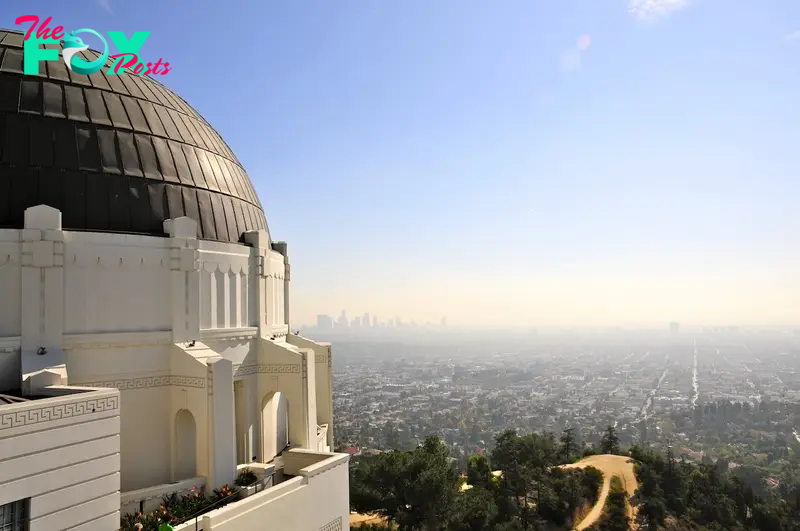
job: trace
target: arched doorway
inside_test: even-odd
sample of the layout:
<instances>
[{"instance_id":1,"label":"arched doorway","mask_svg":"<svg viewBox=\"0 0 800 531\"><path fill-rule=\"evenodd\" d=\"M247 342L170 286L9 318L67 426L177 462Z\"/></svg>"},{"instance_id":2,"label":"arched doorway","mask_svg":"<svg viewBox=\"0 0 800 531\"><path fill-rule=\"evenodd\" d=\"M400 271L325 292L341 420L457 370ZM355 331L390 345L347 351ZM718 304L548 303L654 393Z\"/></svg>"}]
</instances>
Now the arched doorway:
<instances>
[{"instance_id":1,"label":"arched doorway","mask_svg":"<svg viewBox=\"0 0 800 531\"><path fill-rule=\"evenodd\" d=\"M192 478L196 476L197 467L196 458L196 424L193 415L189 410L182 409L177 412L175 423L175 481Z\"/></svg>"},{"instance_id":2,"label":"arched doorway","mask_svg":"<svg viewBox=\"0 0 800 531\"><path fill-rule=\"evenodd\" d=\"M289 445L289 419L288 402L284 394L280 392L275 392L267 395L264 399L262 405L262 433L264 461L267 462L273 459L276 455L284 450Z\"/></svg>"}]
</instances>

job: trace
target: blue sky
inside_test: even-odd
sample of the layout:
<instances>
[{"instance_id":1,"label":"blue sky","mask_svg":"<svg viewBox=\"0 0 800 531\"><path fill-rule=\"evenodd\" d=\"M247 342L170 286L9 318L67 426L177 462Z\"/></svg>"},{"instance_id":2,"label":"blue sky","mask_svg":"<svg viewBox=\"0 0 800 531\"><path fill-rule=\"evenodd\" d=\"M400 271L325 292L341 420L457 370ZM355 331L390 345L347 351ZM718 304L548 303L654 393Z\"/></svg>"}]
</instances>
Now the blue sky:
<instances>
[{"instance_id":1,"label":"blue sky","mask_svg":"<svg viewBox=\"0 0 800 531\"><path fill-rule=\"evenodd\" d=\"M140 54L149 61L162 57L174 66L161 80L191 103L217 128L244 164L260 193L274 238L289 240L293 269L294 320L310 323L316 313L363 312L422 321L447 316L452 324L472 325L660 324L670 321L729 324L797 323L799 238L800 3L790 0L324 0L202 1L171 0L62 2L39 0L33 12L29 2L5 2L0 11L9 28L20 15L35 14L71 29L152 31Z\"/></svg>"}]
</instances>

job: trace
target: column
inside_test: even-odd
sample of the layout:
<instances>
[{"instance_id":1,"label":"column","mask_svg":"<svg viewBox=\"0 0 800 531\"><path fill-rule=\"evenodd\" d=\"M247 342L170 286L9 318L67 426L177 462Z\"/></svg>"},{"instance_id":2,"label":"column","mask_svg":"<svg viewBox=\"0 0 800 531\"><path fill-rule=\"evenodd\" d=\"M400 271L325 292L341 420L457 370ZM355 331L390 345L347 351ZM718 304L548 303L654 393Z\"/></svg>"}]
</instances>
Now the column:
<instances>
[{"instance_id":1,"label":"column","mask_svg":"<svg viewBox=\"0 0 800 531\"><path fill-rule=\"evenodd\" d=\"M23 375L49 367L64 366L64 360L62 340L64 325L64 236L62 231L61 212L44 204L26 209L24 216L25 228L21 231L22 241L21 270L22 297L21 304L21 354Z\"/></svg>"},{"instance_id":2,"label":"column","mask_svg":"<svg viewBox=\"0 0 800 531\"><path fill-rule=\"evenodd\" d=\"M267 321L268 302L266 298L267 286L266 284L269 271L268 262L268 252L270 249L270 243L269 234L265 231L260 230L258 231L249 231L244 234L245 242L252 246L256 253L256 270L255 274L257 277L256 310L258 317L257 323L259 338L266 339L272 335L271 324Z\"/></svg>"},{"instance_id":3,"label":"column","mask_svg":"<svg viewBox=\"0 0 800 531\"><path fill-rule=\"evenodd\" d=\"M305 410L305 415L308 443L304 448L317 450L317 420L316 397L316 373L315 354L313 350L309 349L300 350L303 357L302 361L303 379L303 387L302 391Z\"/></svg>"},{"instance_id":4,"label":"column","mask_svg":"<svg viewBox=\"0 0 800 531\"><path fill-rule=\"evenodd\" d=\"M236 441L233 380L233 366L229 359L220 358L208 360L208 408L209 470L210 476L207 481L207 490L212 490L226 484L233 485L236 475L237 466L236 461Z\"/></svg>"},{"instance_id":5,"label":"column","mask_svg":"<svg viewBox=\"0 0 800 531\"><path fill-rule=\"evenodd\" d=\"M197 222L189 217L181 217L164 221L164 229L170 238L170 279L173 343L180 343L188 342L199 338L200 325L200 278L199 243L197 237Z\"/></svg>"},{"instance_id":6,"label":"column","mask_svg":"<svg viewBox=\"0 0 800 531\"><path fill-rule=\"evenodd\" d=\"M288 332L291 333L290 322L289 304L290 296L289 292L290 268L288 253L288 246L287 242L274 242L272 246L273 250L279 253L283 256L285 276L282 283L284 319L282 324L286 324L288 328Z\"/></svg>"}]
</instances>

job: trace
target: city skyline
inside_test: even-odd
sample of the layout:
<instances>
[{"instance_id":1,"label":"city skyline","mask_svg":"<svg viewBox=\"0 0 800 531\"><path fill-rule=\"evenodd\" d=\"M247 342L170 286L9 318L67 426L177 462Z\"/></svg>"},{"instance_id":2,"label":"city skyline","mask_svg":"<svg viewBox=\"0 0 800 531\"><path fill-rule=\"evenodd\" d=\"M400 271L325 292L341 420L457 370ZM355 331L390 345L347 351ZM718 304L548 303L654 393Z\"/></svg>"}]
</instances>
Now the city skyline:
<instances>
[{"instance_id":1,"label":"city skyline","mask_svg":"<svg viewBox=\"0 0 800 531\"><path fill-rule=\"evenodd\" d=\"M630 332L663 333L674 336L691 337L701 334L736 335L740 333L767 331L780 331L800 336L800 328L792 325L752 326L726 323L706 324L696 324L674 321L663 323L659 326L627 327L617 325L607 326L567 326L559 327L537 326L533 323L522 327L486 326L482 327L450 325L446 316L434 321L424 321L396 316L383 319L368 312L361 313L342 310L337 314L318 314L313 322L298 322L295 327L301 331L326 332L349 332L368 329L373 331L409 329L449 331L461 333L466 330L485 331L500 330L515 331L536 335L540 332L549 333L577 332L624 333Z\"/></svg>"},{"instance_id":2,"label":"city skyline","mask_svg":"<svg viewBox=\"0 0 800 531\"><path fill-rule=\"evenodd\" d=\"M396 316L380 320L377 315L372 315L368 312L361 314L354 314L349 318L346 310L342 310L337 316L326 314L317 314L315 323L311 324L301 324L301 327L310 328L322 331L354 329L368 329L414 327L433 327L443 329L447 329L447 317L442 317L436 322L427 321L418 323L416 320L412 319L405 320L402 316Z\"/></svg>"}]
</instances>

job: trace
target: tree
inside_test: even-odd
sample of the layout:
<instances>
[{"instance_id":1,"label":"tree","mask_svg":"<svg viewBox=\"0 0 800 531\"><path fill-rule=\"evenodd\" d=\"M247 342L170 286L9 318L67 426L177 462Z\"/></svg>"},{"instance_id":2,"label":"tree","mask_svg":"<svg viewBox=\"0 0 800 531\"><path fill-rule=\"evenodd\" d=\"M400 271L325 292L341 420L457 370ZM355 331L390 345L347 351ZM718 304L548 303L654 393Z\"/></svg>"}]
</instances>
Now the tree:
<instances>
[{"instance_id":1,"label":"tree","mask_svg":"<svg viewBox=\"0 0 800 531\"><path fill-rule=\"evenodd\" d=\"M437 437L428 437L420 447L410 451L393 451L380 454L359 464L353 474L351 488L351 507L358 512L378 514L397 526L400 531L422 530L431 531L442 531L446 529L458 492L458 474L450 464L448 450Z\"/></svg>"},{"instance_id":2,"label":"tree","mask_svg":"<svg viewBox=\"0 0 800 531\"><path fill-rule=\"evenodd\" d=\"M449 531L483 531L487 529L491 529L491 524L497 516L498 510L493 496L491 492L482 487L474 487L458 497L454 509L454 513L449 526Z\"/></svg>"},{"instance_id":3,"label":"tree","mask_svg":"<svg viewBox=\"0 0 800 531\"><path fill-rule=\"evenodd\" d=\"M467 480L468 484L474 487L481 487L489 491L493 487L491 468L487 459L483 456L475 455L470 458L467 467Z\"/></svg>"},{"instance_id":4,"label":"tree","mask_svg":"<svg viewBox=\"0 0 800 531\"><path fill-rule=\"evenodd\" d=\"M570 462L578 452L578 446L573 433L573 428L565 428L560 439L561 447L560 452L560 456L564 462Z\"/></svg>"},{"instance_id":5,"label":"tree","mask_svg":"<svg viewBox=\"0 0 800 531\"><path fill-rule=\"evenodd\" d=\"M602 454L618 454L620 450L619 441L616 430L613 426L608 426L600 442L600 450Z\"/></svg>"}]
</instances>

